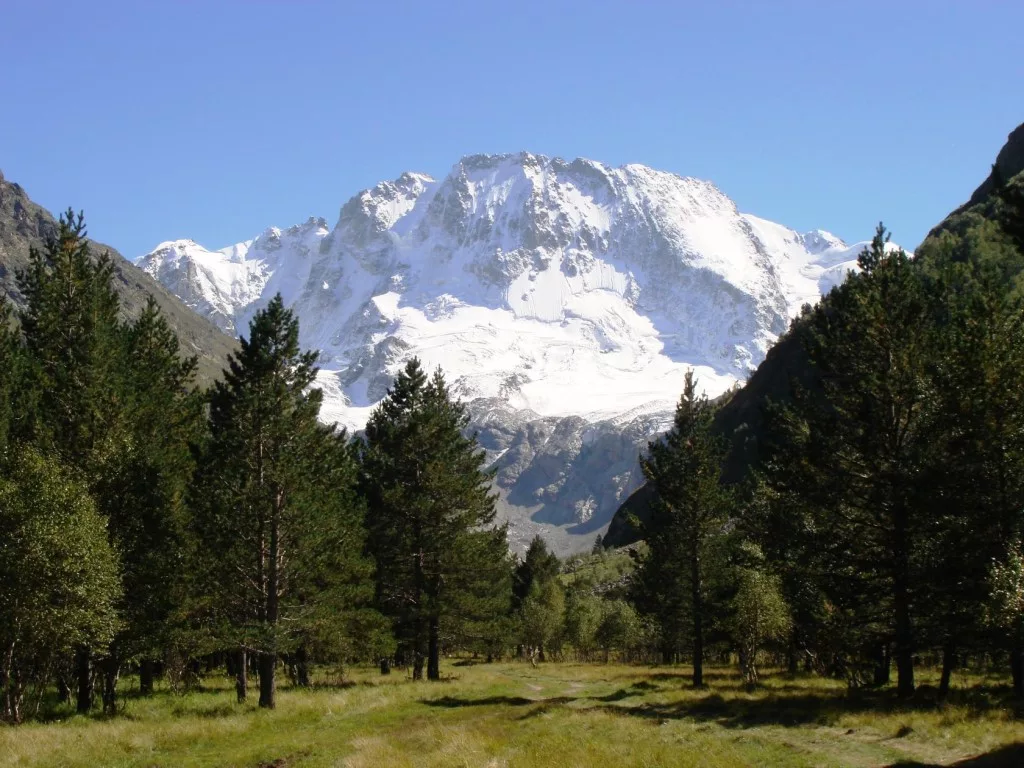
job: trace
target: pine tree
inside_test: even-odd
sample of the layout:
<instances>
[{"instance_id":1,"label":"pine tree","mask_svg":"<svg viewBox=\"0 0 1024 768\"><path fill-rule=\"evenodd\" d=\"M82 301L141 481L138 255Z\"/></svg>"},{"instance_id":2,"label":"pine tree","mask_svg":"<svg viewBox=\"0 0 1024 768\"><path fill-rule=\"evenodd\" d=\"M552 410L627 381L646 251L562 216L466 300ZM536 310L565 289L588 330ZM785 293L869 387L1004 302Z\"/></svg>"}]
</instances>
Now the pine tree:
<instances>
[{"instance_id":1,"label":"pine tree","mask_svg":"<svg viewBox=\"0 0 1024 768\"><path fill-rule=\"evenodd\" d=\"M23 377L22 368L24 357L21 353L20 339L13 325L12 313L6 297L0 295L0 456L5 455L13 424L22 409L19 402L19 384Z\"/></svg>"},{"instance_id":2,"label":"pine tree","mask_svg":"<svg viewBox=\"0 0 1024 768\"><path fill-rule=\"evenodd\" d=\"M459 642L467 626L508 613L508 560L501 554L507 549L505 526L493 527L495 510L489 475L483 471L484 455L473 437L464 436L469 421L463 405L451 396L440 370L428 381L417 359L410 360L369 420L362 452L362 485L367 501L368 548L377 565L377 604L392 620L400 654L412 656L414 678L421 679L425 663L428 679L439 679L440 644Z\"/></svg>"},{"instance_id":3,"label":"pine tree","mask_svg":"<svg viewBox=\"0 0 1024 768\"><path fill-rule=\"evenodd\" d=\"M140 659L142 691L152 692L152 660L162 655L174 608L181 597L186 516L183 500L195 466L189 445L197 440L203 427L202 396L193 386L196 359L182 356L177 337L162 316L152 296L140 316L123 329L120 357L122 368L112 386L119 386L120 430L117 452L96 485L123 563L124 598L121 609L122 626L104 662L103 706L109 713L115 709L115 688L120 667L128 659Z\"/></svg>"},{"instance_id":4,"label":"pine tree","mask_svg":"<svg viewBox=\"0 0 1024 768\"><path fill-rule=\"evenodd\" d=\"M34 443L42 453L55 457L87 485L104 515L108 499L96 493L98 486L117 463L121 421L119 374L121 370L120 345L123 331L119 319L119 300L112 284L112 264L107 254L94 258L88 245L83 215L69 211L59 219L57 231L42 253L32 248L28 267L16 276L25 305L19 316L25 354L22 412L13 432L16 440ZM93 706L93 649L83 646L76 652L77 711L86 712Z\"/></svg>"},{"instance_id":5,"label":"pine tree","mask_svg":"<svg viewBox=\"0 0 1024 768\"><path fill-rule=\"evenodd\" d=\"M640 558L638 575L639 607L657 618L662 631L663 655L670 658L685 638L690 639L693 662L693 686L703 686L703 662L706 636L712 608L708 600L708 578L716 545L720 541L731 507L730 493L721 485L720 476L724 447L711 431L713 413L706 397L698 395L692 371L687 371L684 390L676 410L673 428L663 439L650 443L647 456L640 459L644 475L656 491L651 517L646 527L647 554Z\"/></svg>"},{"instance_id":6,"label":"pine tree","mask_svg":"<svg viewBox=\"0 0 1024 768\"><path fill-rule=\"evenodd\" d=\"M1024 490L1024 387L1019 376L1024 363L1024 316L1019 299L1007 291L1000 269L985 256L982 242L976 242L967 262L946 266L936 282L936 326L930 375L933 382L934 401L929 428L934 437L934 460L924 483L930 514L926 521L925 600L929 635L942 647L944 660L939 695L947 694L952 668L959 651L980 643L984 631L977 607L985 602L989 593L988 565L1003 560L1023 528L1018 501ZM1016 686L1023 686L1019 664L1014 664ZM1023 651L1018 642L1011 649L1015 658Z\"/></svg>"},{"instance_id":7,"label":"pine tree","mask_svg":"<svg viewBox=\"0 0 1024 768\"><path fill-rule=\"evenodd\" d=\"M66 465L94 477L113 448L111 436L116 429L118 415L117 388L110 386L117 376L121 333L118 296L112 285L113 265L106 254L93 259L87 239L83 215L69 211L60 218L56 235L48 242L44 253L31 249L29 267L18 274L18 285L26 303L19 319L33 379L30 387L39 400L20 436L33 438L46 452L57 453Z\"/></svg>"},{"instance_id":8,"label":"pine tree","mask_svg":"<svg viewBox=\"0 0 1024 768\"><path fill-rule=\"evenodd\" d=\"M846 281L809 315L804 342L821 390L799 390L784 418L778 419L772 440L777 454L766 475L773 490L798 502L813 518L812 527L818 534L814 543L822 564L822 586L838 615L850 619L845 634L864 633L866 643L880 648L892 639L901 697L914 691L913 657L919 639L912 610L922 585L922 474L935 442L927 429L929 407L934 400L926 370L930 351L930 306L926 278L904 252L887 253L887 235L880 225L871 246L859 259L861 274Z\"/></svg>"},{"instance_id":9,"label":"pine tree","mask_svg":"<svg viewBox=\"0 0 1024 768\"><path fill-rule=\"evenodd\" d=\"M516 565L513 585L514 604L517 608L526 597L534 584L544 585L556 578L560 571L561 564L557 556L549 550L543 538L538 533L531 541L521 562Z\"/></svg>"},{"instance_id":10,"label":"pine tree","mask_svg":"<svg viewBox=\"0 0 1024 768\"><path fill-rule=\"evenodd\" d=\"M210 439L204 451L194 497L204 580L227 644L238 650L239 698L245 697L246 651L254 651L258 658L261 708L275 707L276 669L280 655L311 641L323 630L326 605L336 608L350 596L342 585L366 571L359 555L363 539L350 485L354 478L343 454L344 437L317 422L322 395L314 384L316 353L300 351L298 322L277 295L251 320L249 338L240 340L240 352L231 358L223 381L217 383L210 399ZM340 562L331 563L332 551Z\"/></svg>"}]
</instances>

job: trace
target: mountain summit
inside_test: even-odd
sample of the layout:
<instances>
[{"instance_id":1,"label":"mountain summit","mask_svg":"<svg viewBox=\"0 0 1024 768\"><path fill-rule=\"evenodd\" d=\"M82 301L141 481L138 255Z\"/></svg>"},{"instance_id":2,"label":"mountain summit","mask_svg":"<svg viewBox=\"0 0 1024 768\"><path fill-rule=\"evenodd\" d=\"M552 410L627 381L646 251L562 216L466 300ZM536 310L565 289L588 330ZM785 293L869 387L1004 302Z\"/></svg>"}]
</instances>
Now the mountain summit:
<instances>
[{"instance_id":1,"label":"mountain summit","mask_svg":"<svg viewBox=\"0 0 1024 768\"><path fill-rule=\"evenodd\" d=\"M359 193L344 205L333 229L316 217L285 230L271 228L252 240L214 251L188 240L165 242L138 263L190 306L231 333L243 332L250 317L278 291L300 316L303 345L320 350L326 417L359 429L403 362L416 354L428 369L440 365L477 420L485 446L494 451L499 485L511 490L531 466L538 471L517 502L533 521L581 527L580 533L600 530L622 496L637 485L636 448L669 419L687 368L695 368L701 386L712 396L747 378L799 309L843 279L861 249L820 230L803 234L744 213L712 183L629 164L615 169L583 158L572 161L524 153L465 156L441 181L413 172ZM619 442L604 448L617 472L594 483L584 478L572 498L548 507L552 493L559 498L575 472L571 465L589 452L601 433ZM533 465L550 440L569 446L559 458ZM527 435L522 450L509 457L516 434ZM511 464L518 466L515 483L507 484Z\"/></svg>"}]
</instances>

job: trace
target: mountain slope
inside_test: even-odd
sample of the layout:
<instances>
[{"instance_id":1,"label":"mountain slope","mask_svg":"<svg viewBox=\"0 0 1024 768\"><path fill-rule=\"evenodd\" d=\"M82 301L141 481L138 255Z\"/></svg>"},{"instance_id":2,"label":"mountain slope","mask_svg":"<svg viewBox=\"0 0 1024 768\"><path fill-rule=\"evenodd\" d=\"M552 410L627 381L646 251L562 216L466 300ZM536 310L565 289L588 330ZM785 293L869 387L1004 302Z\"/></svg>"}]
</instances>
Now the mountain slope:
<instances>
[{"instance_id":1,"label":"mountain slope","mask_svg":"<svg viewBox=\"0 0 1024 768\"><path fill-rule=\"evenodd\" d=\"M356 195L343 206L333 229L316 217L286 230L272 228L253 239L215 252L187 239L163 243L138 264L196 310L230 332L237 332L278 291L300 316L303 345L320 350L326 417L359 429L401 365L414 354L429 368L442 365L456 392L467 402L497 469L497 483L512 519L527 533L542 524L552 537L601 531L621 499L640 483L635 459L644 442L668 423L686 368L695 367L702 386L713 396L725 391L752 372L798 310L845 277L859 250L820 230L804 234L738 211L734 203L712 184L635 165L611 168L590 160L567 161L524 153L466 156L441 181L410 172Z\"/></svg>"},{"instance_id":2,"label":"mountain slope","mask_svg":"<svg viewBox=\"0 0 1024 768\"><path fill-rule=\"evenodd\" d=\"M221 332L207 320L190 311L180 300L150 276L108 246L92 242L93 251L97 253L108 252L113 260L116 285L125 315L135 317L145 305L147 296L153 295L171 326L178 333L184 351L199 357L199 377L207 382L218 376L226 363L226 355L235 347L232 338ZM19 299L16 282L16 271L27 266L31 246L42 250L47 238L56 231L57 223L50 213L30 200L24 189L20 185L7 181L0 172L0 289L17 304Z\"/></svg>"}]
</instances>

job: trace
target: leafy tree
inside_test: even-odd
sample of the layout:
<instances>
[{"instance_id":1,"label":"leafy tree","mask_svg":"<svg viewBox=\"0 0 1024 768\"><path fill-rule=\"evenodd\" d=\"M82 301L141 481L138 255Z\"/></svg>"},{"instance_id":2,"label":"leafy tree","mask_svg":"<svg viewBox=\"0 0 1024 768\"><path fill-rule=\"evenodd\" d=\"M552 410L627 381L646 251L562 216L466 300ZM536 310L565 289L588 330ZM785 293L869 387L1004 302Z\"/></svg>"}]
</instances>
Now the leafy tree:
<instances>
[{"instance_id":1,"label":"leafy tree","mask_svg":"<svg viewBox=\"0 0 1024 768\"><path fill-rule=\"evenodd\" d=\"M3 697L1 719L18 723L25 715L25 697L35 690L34 710L38 708L43 686L50 681L61 659L77 647L102 647L112 638L117 626L115 607L120 589L117 555L108 542L105 519L98 513L85 487L55 462L28 448L15 454L0 478L0 693Z\"/></svg>"},{"instance_id":2,"label":"leafy tree","mask_svg":"<svg viewBox=\"0 0 1024 768\"><path fill-rule=\"evenodd\" d=\"M276 669L280 654L302 648L303 642L336 642L337 622L351 608L358 581L368 575L360 554L363 544L359 509L352 492L356 473L343 436L316 421L323 394L312 386L316 376L316 353L300 351L298 322L278 295L251 320L249 339L240 339L240 353L230 358L224 380L217 383L210 399L210 434L194 499L207 587L213 590L211 605L231 646L242 651L237 662L239 699L245 696L246 651L254 651L258 658L261 708L275 707Z\"/></svg>"},{"instance_id":3,"label":"leafy tree","mask_svg":"<svg viewBox=\"0 0 1024 768\"><path fill-rule=\"evenodd\" d=\"M747 559L751 562L738 567L736 576L737 590L732 602L733 614L732 620L734 639L738 646L741 671L747 684L754 685L758 682L757 655L765 642L783 640L791 630L791 617L783 595L781 580L778 575L770 572L765 567L763 555L755 545L748 545L746 549Z\"/></svg>"},{"instance_id":4,"label":"leafy tree","mask_svg":"<svg viewBox=\"0 0 1024 768\"><path fill-rule=\"evenodd\" d=\"M561 647L562 631L564 625L565 597L563 588L557 580L552 579L544 582L538 581L533 582L529 593L522 602L520 608L520 621L522 642L528 648L531 659L536 655L539 661L546 661L545 649L556 650Z\"/></svg>"},{"instance_id":5,"label":"leafy tree","mask_svg":"<svg viewBox=\"0 0 1024 768\"><path fill-rule=\"evenodd\" d=\"M800 497L790 493L782 494L758 477L755 481L753 495L742 511L742 536L759 550L764 559L764 567L777 575L783 601L788 606L791 620L786 652L789 674L795 674L798 670L800 656L804 658L805 669L810 669L824 648L823 630L826 622L826 599L821 587L822 577L825 568L817 546L814 518Z\"/></svg>"},{"instance_id":6,"label":"leafy tree","mask_svg":"<svg viewBox=\"0 0 1024 768\"><path fill-rule=\"evenodd\" d=\"M577 581L566 590L564 624L564 638L582 659L589 660L591 653L597 645L596 634L602 619L602 601L592 593L590 583Z\"/></svg>"},{"instance_id":7,"label":"leafy tree","mask_svg":"<svg viewBox=\"0 0 1024 768\"><path fill-rule=\"evenodd\" d=\"M644 475L655 491L651 517L646 526L646 537L649 549L639 560L637 601L641 608L657 618L661 627L665 656L671 655L685 638L690 639L693 662L693 686L702 686L705 639L711 614L708 577L716 546L722 537L731 507L730 494L719 481L725 446L712 433L712 409L705 396L698 395L692 371L688 371L672 429L663 439L650 443L647 456L640 459Z\"/></svg>"},{"instance_id":8,"label":"leafy tree","mask_svg":"<svg viewBox=\"0 0 1024 768\"><path fill-rule=\"evenodd\" d=\"M634 608L626 601L616 599L603 601L601 619L595 633L595 640L604 652L605 662L608 663L611 650L618 649L624 652L629 652L636 642L640 628L639 618Z\"/></svg>"},{"instance_id":9,"label":"leafy tree","mask_svg":"<svg viewBox=\"0 0 1024 768\"><path fill-rule=\"evenodd\" d=\"M1010 547L1004 559L992 564L989 575L990 596L985 605L988 623L1000 633L1008 636L1011 645L1015 648L1020 648L1024 643L1024 554L1024 549L1019 541L1015 546ZM1024 676L1019 668L1021 661L1019 654L1013 658L1014 670L1014 692L1019 697L1024 695L1020 682Z\"/></svg>"},{"instance_id":10,"label":"leafy tree","mask_svg":"<svg viewBox=\"0 0 1024 768\"><path fill-rule=\"evenodd\" d=\"M488 474L483 471L485 457L474 436L464 436L469 422L464 406L452 397L440 370L429 380L415 358L407 364L369 419L361 455L362 487L368 502L367 521L369 551L377 564L377 604L392 620L401 653L412 656L414 679L421 679L425 662L428 679L438 680L441 643L476 643L485 632L476 631L489 620L508 613L509 587L507 557L498 554L507 548L505 527L494 527L495 507Z\"/></svg>"}]
</instances>

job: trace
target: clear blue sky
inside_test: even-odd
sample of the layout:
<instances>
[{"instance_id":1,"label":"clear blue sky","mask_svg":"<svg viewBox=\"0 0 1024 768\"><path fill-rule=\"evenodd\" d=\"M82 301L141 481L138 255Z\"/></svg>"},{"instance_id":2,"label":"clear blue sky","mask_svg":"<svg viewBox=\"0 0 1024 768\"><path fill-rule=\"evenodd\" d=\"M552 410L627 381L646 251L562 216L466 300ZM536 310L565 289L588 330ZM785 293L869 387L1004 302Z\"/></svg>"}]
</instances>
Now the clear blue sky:
<instances>
[{"instance_id":1,"label":"clear blue sky","mask_svg":"<svg viewBox=\"0 0 1024 768\"><path fill-rule=\"evenodd\" d=\"M92 235L134 258L166 239L189 237L215 248L319 214L333 224L342 203L359 190L410 169L443 176L464 153L528 150L571 158L580 155L616 165L632 161L713 181L744 210L802 230L822 227L850 241L866 237L881 218L909 248L980 183L1009 131L1024 119L1024 60L1017 40L1024 27L1024 3L1014 0L851 2L599 2L298 2L20 2L0 0L0 169L49 209L84 208Z\"/></svg>"}]
</instances>

